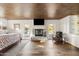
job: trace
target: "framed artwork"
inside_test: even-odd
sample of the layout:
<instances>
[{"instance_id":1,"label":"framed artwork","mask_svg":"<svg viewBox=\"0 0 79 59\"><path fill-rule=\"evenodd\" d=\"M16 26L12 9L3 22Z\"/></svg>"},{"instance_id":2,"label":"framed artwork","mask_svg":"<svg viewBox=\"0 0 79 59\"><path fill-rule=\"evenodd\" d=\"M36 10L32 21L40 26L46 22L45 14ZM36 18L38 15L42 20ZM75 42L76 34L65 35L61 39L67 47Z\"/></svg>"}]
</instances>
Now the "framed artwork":
<instances>
[{"instance_id":1,"label":"framed artwork","mask_svg":"<svg viewBox=\"0 0 79 59\"><path fill-rule=\"evenodd\" d=\"M49 24L48 27L48 33L53 33L55 30L55 26L53 24Z\"/></svg>"}]
</instances>

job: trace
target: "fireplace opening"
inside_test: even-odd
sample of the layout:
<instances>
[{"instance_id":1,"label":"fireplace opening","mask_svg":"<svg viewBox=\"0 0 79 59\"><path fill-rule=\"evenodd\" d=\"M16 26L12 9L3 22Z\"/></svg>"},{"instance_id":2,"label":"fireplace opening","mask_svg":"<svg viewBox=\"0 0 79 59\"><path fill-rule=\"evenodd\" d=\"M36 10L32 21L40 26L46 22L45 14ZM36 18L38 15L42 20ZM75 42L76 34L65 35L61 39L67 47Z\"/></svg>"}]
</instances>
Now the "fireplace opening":
<instances>
[{"instance_id":1,"label":"fireplace opening","mask_svg":"<svg viewBox=\"0 0 79 59\"><path fill-rule=\"evenodd\" d=\"M34 29L34 32L35 36L46 36L46 33L44 29Z\"/></svg>"}]
</instances>

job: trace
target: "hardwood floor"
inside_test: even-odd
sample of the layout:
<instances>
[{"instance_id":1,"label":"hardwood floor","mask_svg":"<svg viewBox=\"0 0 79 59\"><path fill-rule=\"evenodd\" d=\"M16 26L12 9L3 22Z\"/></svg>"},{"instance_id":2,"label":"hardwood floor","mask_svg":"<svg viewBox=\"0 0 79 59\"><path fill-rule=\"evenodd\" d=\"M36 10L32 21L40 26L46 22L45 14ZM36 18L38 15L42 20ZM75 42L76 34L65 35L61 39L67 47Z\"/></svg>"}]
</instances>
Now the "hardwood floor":
<instances>
[{"instance_id":1,"label":"hardwood floor","mask_svg":"<svg viewBox=\"0 0 79 59\"><path fill-rule=\"evenodd\" d=\"M24 48L20 51L19 52L17 55L18 56L79 56L79 48L77 48L69 44L64 42L61 44L55 43L55 42L51 40L48 40L42 43L29 41L28 44L26 44Z\"/></svg>"},{"instance_id":2,"label":"hardwood floor","mask_svg":"<svg viewBox=\"0 0 79 59\"><path fill-rule=\"evenodd\" d=\"M19 52L23 49L28 42L30 40L21 40L21 42L19 42L14 46L9 49L9 50L4 53L1 54L4 56L16 56L18 53Z\"/></svg>"}]
</instances>

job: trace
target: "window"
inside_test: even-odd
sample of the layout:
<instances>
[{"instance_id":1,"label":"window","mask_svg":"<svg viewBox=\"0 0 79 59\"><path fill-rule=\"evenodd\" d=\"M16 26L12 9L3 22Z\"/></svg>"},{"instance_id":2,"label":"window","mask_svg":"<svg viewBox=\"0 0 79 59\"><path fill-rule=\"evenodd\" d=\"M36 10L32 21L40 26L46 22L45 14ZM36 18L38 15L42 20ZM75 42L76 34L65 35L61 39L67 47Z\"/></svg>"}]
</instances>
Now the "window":
<instances>
[{"instance_id":1,"label":"window","mask_svg":"<svg viewBox=\"0 0 79 59\"><path fill-rule=\"evenodd\" d=\"M19 31L20 29L20 24L14 24L14 30L15 30Z\"/></svg>"},{"instance_id":2,"label":"window","mask_svg":"<svg viewBox=\"0 0 79 59\"><path fill-rule=\"evenodd\" d=\"M30 30L29 25L25 24L24 25L24 34L29 34L30 31L28 30Z\"/></svg>"},{"instance_id":3,"label":"window","mask_svg":"<svg viewBox=\"0 0 79 59\"><path fill-rule=\"evenodd\" d=\"M79 35L79 20L77 15L73 16L72 16L70 20L69 26L70 30L69 28L70 32L70 33Z\"/></svg>"}]
</instances>

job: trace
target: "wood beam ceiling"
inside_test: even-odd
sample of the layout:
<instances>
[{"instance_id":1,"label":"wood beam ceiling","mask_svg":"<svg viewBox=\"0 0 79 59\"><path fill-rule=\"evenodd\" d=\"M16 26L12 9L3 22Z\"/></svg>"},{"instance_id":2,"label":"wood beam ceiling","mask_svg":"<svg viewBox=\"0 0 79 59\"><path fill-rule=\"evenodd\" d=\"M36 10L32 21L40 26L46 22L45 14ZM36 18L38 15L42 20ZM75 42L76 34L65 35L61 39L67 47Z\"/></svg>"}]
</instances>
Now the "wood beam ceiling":
<instances>
[{"instance_id":1,"label":"wood beam ceiling","mask_svg":"<svg viewBox=\"0 0 79 59\"><path fill-rule=\"evenodd\" d=\"M79 3L32 3L34 4L30 3L22 3L16 4L18 3L14 4L16 3L8 3L10 4L6 3L8 4L5 3L4 4L0 4L0 6L2 6L5 10L5 18L10 19L29 19L38 18L51 19L59 19L69 15L79 15ZM15 9L16 7L16 11L14 11Z\"/></svg>"}]
</instances>

